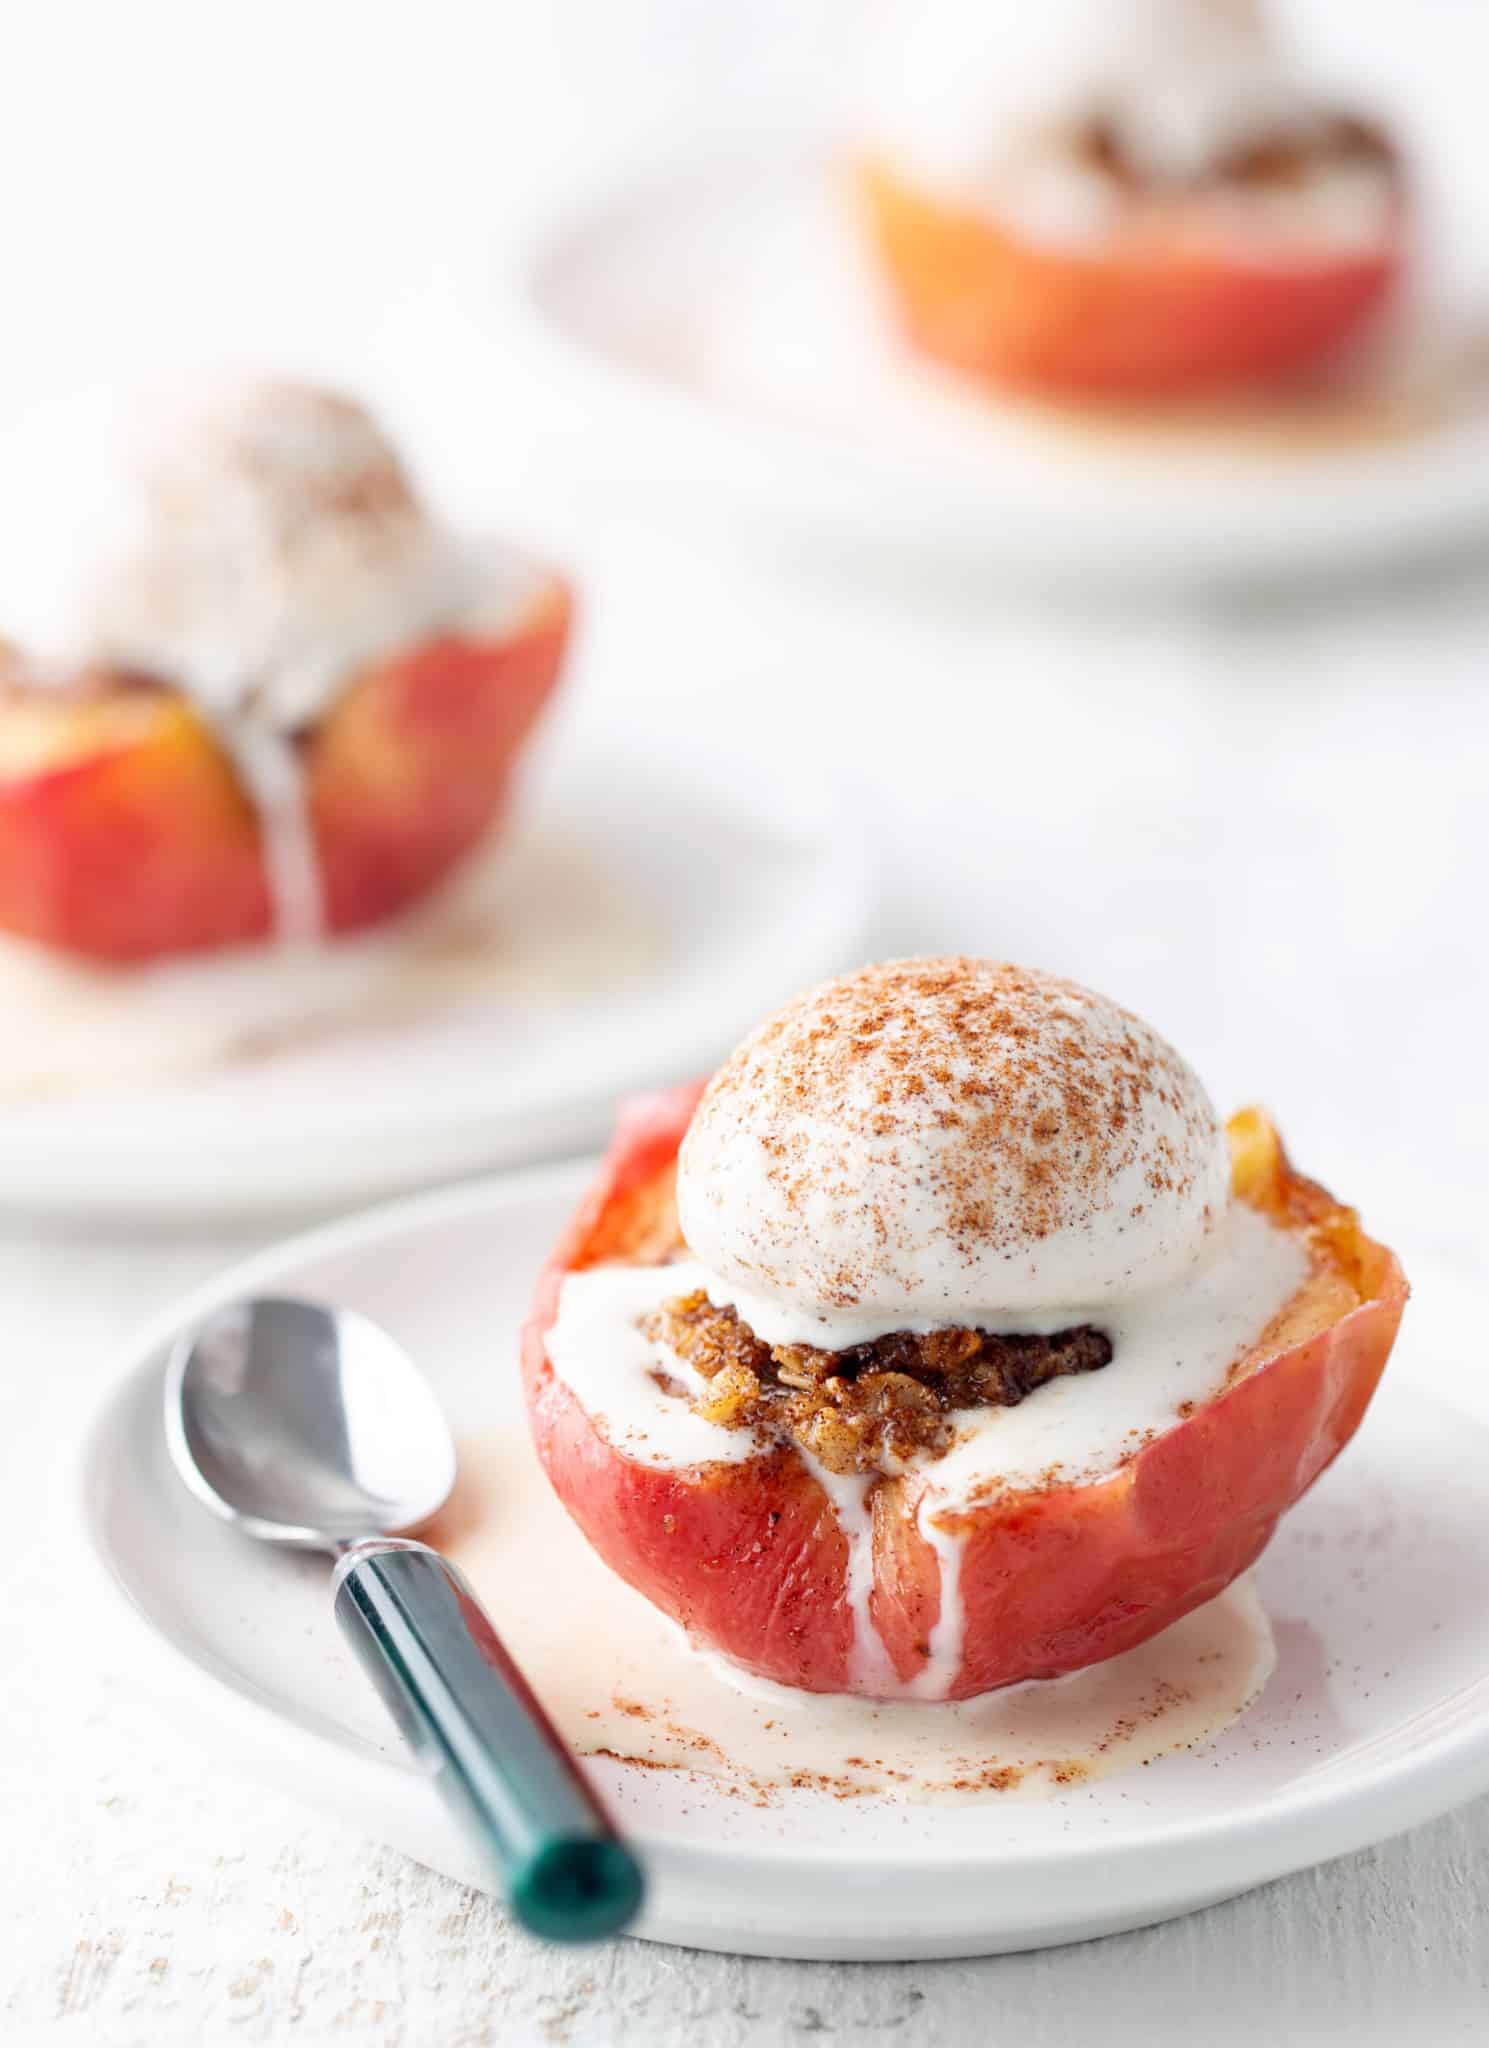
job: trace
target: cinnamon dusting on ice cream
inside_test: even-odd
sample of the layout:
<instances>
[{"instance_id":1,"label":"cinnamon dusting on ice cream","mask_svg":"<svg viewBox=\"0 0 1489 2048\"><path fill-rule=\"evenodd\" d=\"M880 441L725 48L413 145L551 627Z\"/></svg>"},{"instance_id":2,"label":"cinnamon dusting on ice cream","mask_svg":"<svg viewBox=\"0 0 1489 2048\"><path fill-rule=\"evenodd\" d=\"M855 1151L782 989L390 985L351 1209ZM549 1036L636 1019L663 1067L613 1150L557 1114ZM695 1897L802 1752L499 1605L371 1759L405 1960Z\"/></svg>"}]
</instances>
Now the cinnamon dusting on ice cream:
<instances>
[{"instance_id":1,"label":"cinnamon dusting on ice cream","mask_svg":"<svg viewBox=\"0 0 1489 2048\"><path fill-rule=\"evenodd\" d=\"M954 957L886 963L837 980L784 1007L745 1040L707 1089L680 1153L679 1214L691 1252L732 1290L757 1337L845 1348L842 1342L772 1325L771 1309L897 1325L914 1316L927 1328L974 1321L978 1311L1039 1309L1097 1301L1158 1284L1190 1266L1227 1202L1228 1163L1218 1121L1198 1078L1173 1049L1136 1016L1066 980L998 962Z\"/></svg>"}]
</instances>

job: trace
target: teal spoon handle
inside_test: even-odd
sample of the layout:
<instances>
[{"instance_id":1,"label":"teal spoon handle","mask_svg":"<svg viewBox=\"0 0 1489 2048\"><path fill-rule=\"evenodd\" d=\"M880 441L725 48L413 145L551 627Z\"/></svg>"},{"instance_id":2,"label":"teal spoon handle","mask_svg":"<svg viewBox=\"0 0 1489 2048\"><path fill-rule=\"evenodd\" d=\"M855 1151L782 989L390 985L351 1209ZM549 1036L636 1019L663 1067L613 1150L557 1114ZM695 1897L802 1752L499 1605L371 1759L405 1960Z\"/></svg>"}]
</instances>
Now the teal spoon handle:
<instances>
[{"instance_id":1,"label":"teal spoon handle","mask_svg":"<svg viewBox=\"0 0 1489 2048\"><path fill-rule=\"evenodd\" d=\"M333 1579L334 1608L339 1625L416 1755L433 1766L444 1798L502 1874L515 1916L533 1933L553 1941L593 1941L619 1932L635 1920L644 1885L638 1862L620 1838L461 1574L429 1546L381 1537L356 1545L342 1556Z\"/></svg>"}]
</instances>

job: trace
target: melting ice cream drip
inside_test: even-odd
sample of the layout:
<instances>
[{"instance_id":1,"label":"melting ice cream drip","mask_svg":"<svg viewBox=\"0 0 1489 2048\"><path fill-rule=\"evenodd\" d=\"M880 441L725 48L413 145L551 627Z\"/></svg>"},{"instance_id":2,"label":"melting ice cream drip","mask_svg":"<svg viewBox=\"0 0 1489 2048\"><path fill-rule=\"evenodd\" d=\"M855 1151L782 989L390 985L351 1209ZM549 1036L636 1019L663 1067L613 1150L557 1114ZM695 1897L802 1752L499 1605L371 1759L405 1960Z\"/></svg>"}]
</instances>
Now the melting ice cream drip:
<instances>
[{"instance_id":1,"label":"melting ice cream drip","mask_svg":"<svg viewBox=\"0 0 1489 2048\"><path fill-rule=\"evenodd\" d=\"M859 99L861 123L877 144L937 185L991 196L1032 139L1100 120L1118 137L1126 157L1150 177L1180 181L1200 175L1236 149L1274 135L1307 135L1312 117L1309 99L1267 11L1253 0L1045 0L1039 8L992 4L988 0L896 0L867 44Z\"/></svg>"},{"instance_id":2,"label":"melting ice cream drip","mask_svg":"<svg viewBox=\"0 0 1489 2048\"><path fill-rule=\"evenodd\" d=\"M310 945L322 938L325 925L324 890L303 762L294 736L248 718L218 720L218 734L258 814L264 868L277 940L285 946Z\"/></svg>"},{"instance_id":3,"label":"melting ice cream drip","mask_svg":"<svg viewBox=\"0 0 1489 2048\"><path fill-rule=\"evenodd\" d=\"M854 1687L862 1692L887 1696L901 1688L875 1619L872 1604L875 1585L872 1496L876 1481L875 1475L836 1475L798 1445L796 1453L826 1495L846 1547L843 1597L851 1618L853 1631L849 1668Z\"/></svg>"},{"instance_id":4,"label":"melting ice cream drip","mask_svg":"<svg viewBox=\"0 0 1489 2048\"><path fill-rule=\"evenodd\" d=\"M937 1619L929 1634L927 1662L904 1689L909 1696L933 1700L947 1699L959 1672L965 1631L965 1613L961 1585L961 1561L965 1537L958 1531L946 1529L934 1519L934 1501L923 1495L917 1518L918 1530L935 1554L939 1575L939 1606Z\"/></svg>"}]
</instances>

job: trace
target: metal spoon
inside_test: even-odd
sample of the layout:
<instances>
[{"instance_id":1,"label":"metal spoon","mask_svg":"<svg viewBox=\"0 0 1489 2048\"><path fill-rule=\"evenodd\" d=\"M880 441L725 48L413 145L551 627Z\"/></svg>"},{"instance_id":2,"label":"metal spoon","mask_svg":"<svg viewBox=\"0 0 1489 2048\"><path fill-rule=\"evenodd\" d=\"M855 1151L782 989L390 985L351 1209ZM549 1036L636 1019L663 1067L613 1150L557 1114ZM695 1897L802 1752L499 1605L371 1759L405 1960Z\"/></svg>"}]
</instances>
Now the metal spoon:
<instances>
[{"instance_id":1,"label":"metal spoon","mask_svg":"<svg viewBox=\"0 0 1489 2048\"><path fill-rule=\"evenodd\" d=\"M642 1897L642 1875L462 1576L433 1550L396 1534L426 1523L447 1500L455 1478L454 1447L440 1407L409 1357L379 1325L356 1313L292 1299L264 1298L226 1304L176 1342L166 1374L165 1427L172 1460L185 1483L206 1506L253 1538L337 1556L332 1583L336 1618L414 1751L435 1768L441 1791L504 1875L513 1911L530 1930L551 1940L588 1940L615 1933L633 1921Z\"/></svg>"}]
</instances>

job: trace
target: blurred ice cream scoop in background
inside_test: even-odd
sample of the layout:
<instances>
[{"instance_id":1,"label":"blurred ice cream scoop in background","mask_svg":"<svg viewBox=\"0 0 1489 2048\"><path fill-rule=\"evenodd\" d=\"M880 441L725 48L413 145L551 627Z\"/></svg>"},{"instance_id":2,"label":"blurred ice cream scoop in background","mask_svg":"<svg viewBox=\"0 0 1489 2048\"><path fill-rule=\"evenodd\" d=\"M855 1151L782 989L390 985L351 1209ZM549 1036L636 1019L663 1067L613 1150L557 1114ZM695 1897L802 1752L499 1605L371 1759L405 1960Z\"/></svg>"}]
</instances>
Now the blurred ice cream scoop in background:
<instances>
[{"instance_id":1,"label":"blurred ice cream scoop in background","mask_svg":"<svg viewBox=\"0 0 1489 2048\"><path fill-rule=\"evenodd\" d=\"M975 184L1016 153L1031 131L1101 119L1124 159L1149 176L1176 179L1200 175L1262 133L1305 135L1316 117L1303 86L1290 67L1285 40L1260 0L1054 0L1038 8L949 0L908 7L897 1L879 11L866 62L866 103L886 147L903 149L908 161L954 184Z\"/></svg>"},{"instance_id":2,"label":"blurred ice cream scoop in background","mask_svg":"<svg viewBox=\"0 0 1489 2048\"><path fill-rule=\"evenodd\" d=\"M1309 86L1256 0L1061 0L1037 12L934 0L926 7L890 9L869 49L861 139L864 190L874 239L908 338L928 356L999 383L1058 391L1164 398L1198 389L1252 384L1304 368L1355 336L1388 299L1401 264L1405 214L1401 168L1388 136Z\"/></svg>"},{"instance_id":3,"label":"blurred ice cream scoop in background","mask_svg":"<svg viewBox=\"0 0 1489 2048\"><path fill-rule=\"evenodd\" d=\"M409 644L448 614L460 595L460 555L424 509L398 454L366 408L348 396L307 385L251 381L218 383L187 408L159 419L138 450L135 532L96 582L85 607L84 628L100 657L121 667L172 678L220 717L248 706L267 723L291 732L313 722L356 666L391 646Z\"/></svg>"}]
</instances>

